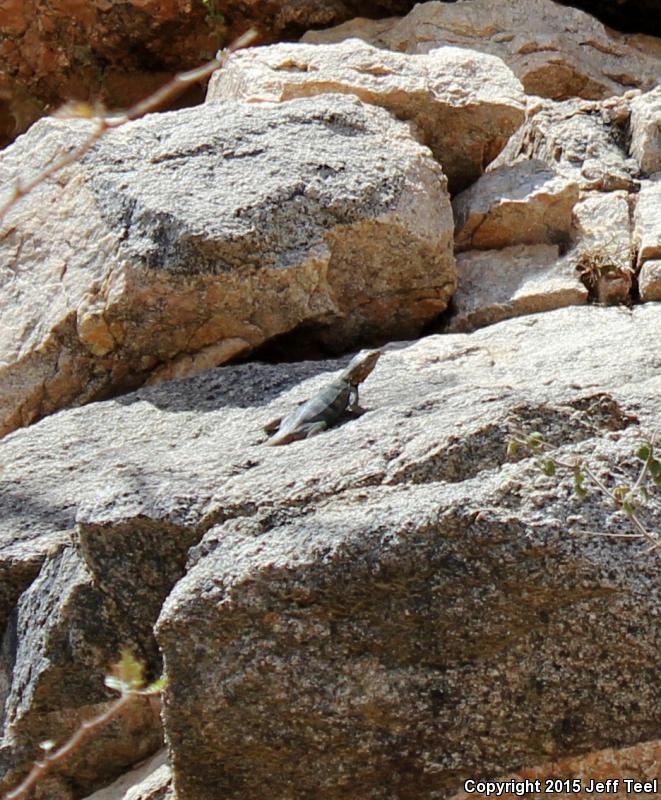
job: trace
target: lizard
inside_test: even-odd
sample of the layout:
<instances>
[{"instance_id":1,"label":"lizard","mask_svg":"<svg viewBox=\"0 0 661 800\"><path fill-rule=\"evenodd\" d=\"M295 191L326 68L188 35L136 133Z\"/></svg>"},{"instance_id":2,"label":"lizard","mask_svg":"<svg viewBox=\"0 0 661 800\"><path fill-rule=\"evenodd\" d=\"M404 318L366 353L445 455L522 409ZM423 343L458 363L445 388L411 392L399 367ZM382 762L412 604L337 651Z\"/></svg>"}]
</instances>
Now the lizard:
<instances>
[{"instance_id":1,"label":"lizard","mask_svg":"<svg viewBox=\"0 0 661 800\"><path fill-rule=\"evenodd\" d=\"M313 397L305 402L285 417L272 420L263 429L268 433L276 433L265 443L272 446L287 444L296 440L310 437L332 426L347 410L353 413L360 413L358 387L372 372L381 354L381 349L362 351L355 356L337 378L325 386Z\"/></svg>"}]
</instances>

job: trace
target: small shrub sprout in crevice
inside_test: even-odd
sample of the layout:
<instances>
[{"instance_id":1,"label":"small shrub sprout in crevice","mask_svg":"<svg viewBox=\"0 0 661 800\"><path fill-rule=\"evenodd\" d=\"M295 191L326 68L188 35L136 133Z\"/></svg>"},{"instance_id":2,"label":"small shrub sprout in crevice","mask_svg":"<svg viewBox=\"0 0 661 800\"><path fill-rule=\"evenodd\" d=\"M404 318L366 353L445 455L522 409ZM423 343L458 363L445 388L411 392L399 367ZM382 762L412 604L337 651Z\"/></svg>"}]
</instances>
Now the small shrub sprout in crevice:
<instances>
[{"instance_id":1,"label":"small shrub sprout in crevice","mask_svg":"<svg viewBox=\"0 0 661 800\"><path fill-rule=\"evenodd\" d=\"M659 531L649 530L640 519L640 510L653 502L659 502L651 495L655 488L661 486L661 462L655 455L655 436L641 444L635 454L642 463L636 479L632 484L624 478L610 489L584 459L579 458L569 461L558 459L553 454L553 448L545 442L543 435L538 430L528 434L516 430L508 443L507 456L514 456L520 452L532 454L543 473L552 478L560 470L565 470L573 475L573 486L576 497L581 500L587 497L591 490L597 492L627 518L631 527L629 532L615 533L580 531L582 534L644 541L648 545L643 552L661 551L661 535Z\"/></svg>"},{"instance_id":2,"label":"small shrub sprout in crevice","mask_svg":"<svg viewBox=\"0 0 661 800\"><path fill-rule=\"evenodd\" d=\"M89 720L85 720L69 739L58 747L53 740L42 742L40 746L45 755L42 759L35 761L29 773L17 787L4 795L2 800L23 800L34 787L56 765L63 762L80 748L86 740L120 714L122 710L139 696L159 695L166 685L163 678L145 686L144 673L144 665L133 657L129 651L122 651L121 660L113 667L113 674L106 677L105 685L113 691L119 692L120 696L103 712Z\"/></svg>"},{"instance_id":3,"label":"small shrub sprout in crevice","mask_svg":"<svg viewBox=\"0 0 661 800\"><path fill-rule=\"evenodd\" d=\"M623 302L621 285L623 281L628 293L633 281L634 272L631 267L618 264L602 247L582 251L576 263L576 271L589 293L590 300L601 305L610 305ZM631 298L629 294L625 301L631 303Z\"/></svg>"}]
</instances>

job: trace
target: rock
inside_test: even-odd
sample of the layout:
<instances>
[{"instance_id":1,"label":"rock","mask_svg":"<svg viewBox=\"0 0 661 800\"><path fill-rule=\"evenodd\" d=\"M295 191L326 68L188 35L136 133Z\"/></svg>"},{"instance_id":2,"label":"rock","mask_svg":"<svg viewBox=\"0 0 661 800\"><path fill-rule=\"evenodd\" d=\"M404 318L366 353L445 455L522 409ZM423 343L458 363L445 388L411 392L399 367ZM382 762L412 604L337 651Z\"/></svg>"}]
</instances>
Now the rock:
<instances>
[{"instance_id":1,"label":"rock","mask_svg":"<svg viewBox=\"0 0 661 800\"><path fill-rule=\"evenodd\" d=\"M629 195L624 190L606 193L591 192L586 194L574 208L574 224L572 235L575 246L570 256L590 293L591 299L602 304L613 304L630 302L634 270L632 237L630 217Z\"/></svg>"},{"instance_id":2,"label":"rock","mask_svg":"<svg viewBox=\"0 0 661 800\"><path fill-rule=\"evenodd\" d=\"M486 474L462 483L350 489L338 503L318 502L303 518L273 518L267 534L262 519L235 519L208 532L210 552L194 566L166 602L158 629L169 675L165 712L176 793L191 800L260 796L267 786L270 796L286 797L294 785L301 794L342 797L373 798L404 784L419 797L443 796L460 786L464 775L484 775L612 741L614 727L633 725L626 735L636 742L653 734L656 724L653 683L649 679L658 655L654 618L658 600L644 598L659 576L651 562L627 581L627 569L572 538L561 519L555 482L542 483L529 466L508 471L508 489ZM608 686L609 704L593 703L595 685ZM626 640L632 627L638 632L635 653ZM193 637L192 646L180 647L182 636ZM201 718L206 722L199 735L191 737ZM602 456L612 459L617 451L604 447ZM636 714L623 710L635 702Z\"/></svg>"},{"instance_id":3,"label":"rock","mask_svg":"<svg viewBox=\"0 0 661 800\"><path fill-rule=\"evenodd\" d=\"M111 108L126 108L166 83L175 73L198 66L251 27L257 28L262 43L299 35L309 28L336 24L357 15L375 16L408 12L414 3L410 0L272 0L267 3L248 0L239 4L226 0L195 2L188 0L130 0L124 3L82 3L77 0L63 0L47 5L37 0L6 0L0 9L0 146L4 146L42 115L73 99L80 99L103 103ZM200 87L195 86L175 101L175 107L198 104L203 96Z\"/></svg>"},{"instance_id":4,"label":"rock","mask_svg":"<svg viewBox=\"0 0 661 800\"><path fill-rule=\"evenodd\" d=\"M631 303L634 249L638 250L638 265L656 253L657 205L655 178L640 181L638 162L628 155L627 137L631 112L638 96L628 95L600 102L572 101L558 103L543 101L530 106L526 123L516 132L498 158L489 166L487 173L530 159L538 159L567 179L579 184L582 199L575 206L571 238L574 249L567 257L573 261L595 301L603 303ZM635 230L632 238L630 216L635 205Z\"/></svg>"},{"instance_id":5,"label":"rock","mask_svg":"<svg viewBox=\"0 0 661 800\"><path fill-rule=\"evenodd\" d=\"M3 111L0 115L0 143L4 146L42 115L73 99L96 100L116 108L132 104L165 83L175 71L196 66L217 49L219 31L213 20L208 19L205 5L181 0L158 2L151 0L135 0L121 5L86 3L66 0L47 6L37 0L9 1L0 10L1 51L0 84ZM193 104L199 95L199 89L188 94L186 101Z\"/></svg>"},{"instance_id":6,"label":"rock","mask_svg":"<svg viewBox=\"0 0 661 800\"><path fill-rule=\"evenodd\" d=\"M635 88L643 90L655 87L661 73L661 50L651 38L626 36L607 29L594 18L575 8L561 6L549 0L531 0L524 5L506 0L473 0L459 3L421 2L403 19L395 19L386 24L382 21L353 20L328 31L307 32L302 40L309 43L332 43L355 37L363 39L373 45L401 52L426 53L441 45L453 45L494 55L502 59L520 80L527 93L559 100L575 97L602 99Z\"/></svg>"},{"instance_id":7,"label":"rock","mask_svg":"<svg viewBox=\"0 0 661 800\"><path fill-rule=\"evenodd\" d=\"M142 389L129 396L61 412L1 441L0 509L11 508L20 491L22 516L0 513L0 543L11 543L19 520L25 545L67 528L77 528L72 544L45 559L39 576L5 615L27 620L0 656L14 718L56 721L58 704L75 692L71 719L80 705L104 702L97 678L110 641L145 643L150 612L138 620L126 596L131 586L152 610L163 601L157 633L169 682L164 719L177 791L182 798L229 796L285 796L291 781L318 796L332 796L375 797L380 786L410 785L419 795L457 792L465 775L497 775L568 756L649 740L656 731L655 681L649 675L658 665L658 565L639 542L586 535L580 531L624 532L627 517L593 494L582 503L572 495L572 474L543 475L532 457L507 464L507 443L513 429L541 430L559 460L588 459L599 475L634 482L642 464L634 454L658 423L661 387L657 351L661 304L648 303L625 312L616 308L569 308L494 325L487 331L433 337L389 347L360 393L366 414L317 437L280 448L265 447L262 425L318 390L346 363L246 364ZM108 780L87 761L76 797ZM652 531L661 526L661 511L653 496L642 517ZM186 573L169 591L164 579L178 581L174 563L188 550ZM162 547L165 558L161 573L153 556ZM54 659L29 661L35 651ZM126 575L116 569L125 551ZM84 597L96 597L93 616ZM53 609L40 618L28 609ZM71 673L71 686L55 677Z\"/></svg>"},{"instance_id":8,"label":"rock","mask_svg":"<svg viewBox=\"0 0 661 800\"><path fill-rule=\"evenodd\" d=\"M661 173L658 173L641 182L641 189L638 195L634 215L634 227L633 238L637 253L639 266L650 260L658 260L661 256Z\"/></svg>"},{"instance_id":9,"label":"rock","mask_svg":"<svg viewBox=\"0 0 661 800\"><path fill-rule=\"evenodd\" d=\"M171 773L167 761L167 751L163 749L141 766L137 767L121 777L111 785L99 790L91 795L87 796L84 800L175 800L171 784Z\"/></svg>"},{"instance_id":10,"label":"rock","mask_svg":"<svg viewBox=\"0 0 661 800\"><path fill-rule=\"evenodd\" d=\"M451 331L469 331L510 318L585 303L589 294L578 278L574 264L569 260L561 257L557 246L538 244L507 247L501 250L471 251L460 254L457 259L459 282L453 301L453 313L448 324Z\"/></svg>"},{"instance_id":11,"label":"rock","mask_svg":"<svg viewBox=\"0 0 661 800\"><path fill-rule=\"evenodd\" d=\"M568 241L572 215L572 209L578 198L579 191L576 183L561 176L541 162L533 159L519 162L509 167L502 167L486 174L453 200L455 220L455 251L474 249L496 249L518 244L559 243Z\"/></svg>"},{"instance_id":12,"label":"rock","mask_svg":"<svg viewBox=\"0 0 661 800\"><path fill-rule=\"evenodd\" d=\"M380 50L356 39L324 47L302 44L283 44L249 49L235 53L225 67L212 75L207 96L208 103L236 99L254 102L283 101L325 93L356 94L363 102L387 108L397 118L415 122L421 141L431 149L448 178L450 192L454 194L472 183L499 152L524 119L525 99L521 85L500 59L461 48L443 47L422 55L412 56Z\"/></svg>"},{"instance_id":13,"label":"rock","mask_svg":"<svg viewBox=\"0 0 661 800\"><path fill-rule=\"evenodd\" d=\"M141 654L139 631L110 598L100 591L87 567L70 544L45 561L38 576L21 596L3 636L0 686L4 685L3 745L0 766L8 765L9 769L0 769L0 786L11 789L21 775L41 753L38 743L55 738L61 746L80 727L81 723L102 713L117 696L104 687L104 678L124 647ZM136 761L151 754L161 745L162 733L158 712L145 697L134 700L111 725L101 729L58 767L58 775L79 786L88 787L105 782Z\"/></svg>"},{"instance_id":14,"label":"rock","mask_svg":"<svg viewBox=\"0 0 661 800\"><path fill-rule=\"evenodd\" d=\"M645 262L642 266L638 278L638 282L641 300L646 301L657 301L661 300L661 259L655 259Z\"/></svg>"},{"instance_id":15,"label":"rock","mask_svg":"<svg viewBox=\"0 0 661 800\"><path fill-rule=\"evenodd\" d=\"M631 103L631 139L630 152L636 159L643 173L649 174L661 171L661 86L652 91L633 99Z\"/></svg>"},{"instance_id":16,"label":"rock","mask_svg":"<svg viewBox=\"0 0 661 800\"><path fill-rule=\"evenodd\" d=\"M224 104L150 116L107 134L84 158L30 194L5 217L0 246L3 301L0 328L0 435L57 410L152 381L194 373L247 353L273 337L304 326L329 348L342 349L359 340L413 335L445 308L455 286L451 210L444 175L427 150L411 137L408 125L352 97L326 96L282 104ZM90 129L85 122L43 120L4 153L0 162L0 179L22 171L29 158L33 174L57 154L81 141Z\"/></svg>"},{"instance_id":17,"label":"rock","mask_svg":"<svg viewBox=\"0 0 661 800\"><path fill-rule=\"evenodd\" d=\"M639 168L635 160L627 155L625 142L629 115L629 102L631 98L627 97L598 102L572 100L560 103L549 101L531 101L526 122L518 130L498 157L490 166L490 170L522 160L537 158L569 179L576 181L582 191L615 191L621 189L637 192Z\"/></svg>"},{"instance_id":18,"label":"rock","mask_svg":"<svg viewBox=\"0 0 661 800\"><path fill-rule=\"evenodd\" d=\"M657 766L661 758L661 739L621 749L612 748L527 768L513 775L499 777L495 780L541 781L540 787L547 787L547 780L552 782L550 786L562 787L570 791L552 791L557 800L572 800L576 798L593 798L596 790L605 793L613 800L628 800L632 795L643 797L650 794L655 789L634 792L634 784L649 784L657 778ZM468 800L476 794L460 791L449 800ZM514 800L522 794L506 791L499 796L504 800Z\"/></svg>"}]
</instances>

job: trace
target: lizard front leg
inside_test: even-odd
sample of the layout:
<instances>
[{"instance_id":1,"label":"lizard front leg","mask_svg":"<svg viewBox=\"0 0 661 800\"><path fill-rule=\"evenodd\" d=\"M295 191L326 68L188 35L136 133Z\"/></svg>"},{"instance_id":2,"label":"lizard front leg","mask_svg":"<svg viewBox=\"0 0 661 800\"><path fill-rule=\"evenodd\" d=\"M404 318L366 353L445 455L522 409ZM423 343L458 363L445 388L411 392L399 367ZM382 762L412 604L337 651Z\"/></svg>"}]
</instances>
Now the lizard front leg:
<instances>
[{"instance_id":1,"label":"lizard front leg","mask_svg":"<svg viewBox=\"0 0 661 800\"><path fill-rule=\"evenodd\" d=\"M325 421L320 421L312 423L306 424L300 426L300 432L304 434L305 438L309 438L327 429L328 425Z\"/></svg>"},{"instance_id":2,"label":"lizard front leg","mask_svg":"<svg viewBox=\"0 0 661 800\"><path fill-rule=\"evenodd\" d=\"M272 420L263 427L264 432L271 434L275 432L279 429L281 424L283 420L283 417L279 417Z\"/></svg>"},{"instance_id":3,"label":"lizard front leg","mask_svg":"<svg viewBox=\"0 0 661 800\"><path fill-rule=\"evenodd\" d=\"M350 388L349 397L348 410L352 412L359 409L359 399L358 384L351 384Z\"/></svg>"}]
</instances>

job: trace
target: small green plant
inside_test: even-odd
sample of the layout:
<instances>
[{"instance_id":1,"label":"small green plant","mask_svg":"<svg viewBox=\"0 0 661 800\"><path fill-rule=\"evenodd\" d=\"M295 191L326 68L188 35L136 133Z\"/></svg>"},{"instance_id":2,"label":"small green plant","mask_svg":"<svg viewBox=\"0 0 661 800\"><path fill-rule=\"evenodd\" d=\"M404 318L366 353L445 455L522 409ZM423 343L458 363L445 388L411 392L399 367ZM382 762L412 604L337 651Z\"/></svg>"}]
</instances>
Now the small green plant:
<instances>
[{"instance_id":1,"label":"small green plant","mask_svg":"<svg viewBox=\"0 0 661 800\"><path fill-rule=\"evenodd\" d=\"M112 674L105 678L105 685L121 695L104 712L82 723L72 736L58 748L53 740L44 741L40 745L45 757L36 761L27 776L15 789L4 795L3 800L23 800L31 790L52 768L78 750L82 743L96 731L106 725L120 713L122 709L138 696L157 695L163 691L166 681L162 678L147 685L144 676L144 665L135 659L127 649L121 653L121 660L113 666Z\"/></svg>"},{"instance_id":2,"label":"small green plant","mask_svg":"<svg viewBox=\"0 0 661 800\"><path fill-rule=\"evenodd\" d=\"M655 455L655 437L642 443L637 450L636 456L642 463L636 479L632 484L625 481L610 489L607 485L583 459L577 459L572 462L561 460L552 455L553 449L546 443L542 434L537 431L527 434L517 431L509 441L507 450L508 456L514 456L522 450L533 454L539 467L546 476L554 477L559 469L568 470L573 476L574 494L581 500L587 497L591 490L585 486L592 484L596 490L611 501L617 510L625 514L633 529L628 533L610 533L584 532L590 535L646 540L649 544L645 551L661 550L661 536L658 532L649 530L643 525L638 512L651 500L650 489L654 486L661 486L661 462Z\"/></svg>"}]
</instances>

